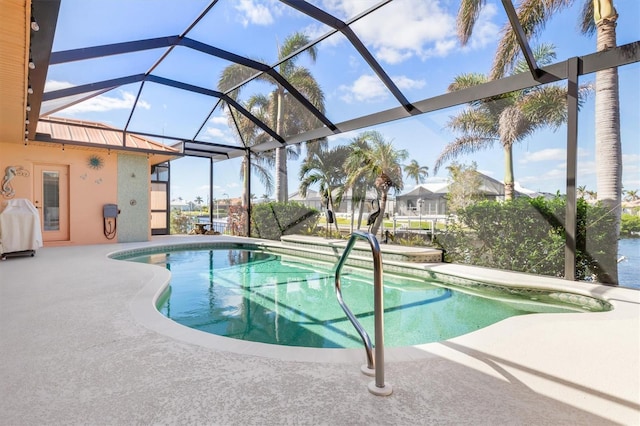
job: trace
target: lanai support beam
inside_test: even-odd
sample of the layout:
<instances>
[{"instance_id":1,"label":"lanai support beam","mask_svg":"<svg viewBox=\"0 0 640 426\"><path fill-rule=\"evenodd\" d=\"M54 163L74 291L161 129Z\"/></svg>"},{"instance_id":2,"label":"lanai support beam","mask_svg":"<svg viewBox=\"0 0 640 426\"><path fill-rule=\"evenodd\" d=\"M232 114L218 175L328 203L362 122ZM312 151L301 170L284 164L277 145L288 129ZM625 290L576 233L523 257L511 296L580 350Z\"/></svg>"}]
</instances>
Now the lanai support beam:
<instances>
[{"instance_id":1,"label":"lanai support beam","mask_svg":"<svg viewBox=\"0 0 640 426\"><path fill-rule=\"evenodd\" d=\"M296 0L282 0L280 1L322 23L331 27L339 31L347 38L362 57L369 65L406 111L411 114L419 113L414 106L408 100L362 42L353 31L345 22L309 3Z\"/></svg>"},{"instance_id":2,"label":"lanai support beam","mask_svg":"<svg viewBox=\"0 0 640 426\"><path fill-rule=\"evenodd\" d=\"M565 232L565 269L564 276L566 280L575 281L576 257L577 219L576 182L577 168L577 147L579 91L578 81L579 77L579 58L575 57L567 61L567 135L566 181L566 209Z\"/></svg>"}]
</instances>

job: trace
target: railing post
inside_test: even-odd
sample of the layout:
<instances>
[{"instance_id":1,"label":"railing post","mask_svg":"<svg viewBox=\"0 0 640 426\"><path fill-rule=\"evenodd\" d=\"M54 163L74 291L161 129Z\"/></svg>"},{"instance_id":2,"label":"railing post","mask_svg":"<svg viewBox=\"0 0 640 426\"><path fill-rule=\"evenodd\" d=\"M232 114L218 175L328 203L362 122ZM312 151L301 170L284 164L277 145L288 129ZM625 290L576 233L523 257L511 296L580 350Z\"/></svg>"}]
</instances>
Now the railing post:
<instances>
[{"instance_id":1,"label":"railing post","mask_svg":"<svg viewBox=\"0 0 640 426\"><path fill-rule=\"evenodd\" d=\"M335 268L335 280L336 294L340 305L362 338L367 355L367 365L362 368L363 373L370 375L371 367L375 367L375 380L368 385L369 390L373 395L386 396L392 394L392 387L384 382L384 327L383 276L381 255L378 240L373 234L358 231L354 231L348 241L345 249ZM340 281L340 272L357 238L362 238L369 242L373 257L374 289L374 310L375 332L375 361L371 352L371 342L367 333L346 305L342 297Z\"/></svg>"}]
</instances>

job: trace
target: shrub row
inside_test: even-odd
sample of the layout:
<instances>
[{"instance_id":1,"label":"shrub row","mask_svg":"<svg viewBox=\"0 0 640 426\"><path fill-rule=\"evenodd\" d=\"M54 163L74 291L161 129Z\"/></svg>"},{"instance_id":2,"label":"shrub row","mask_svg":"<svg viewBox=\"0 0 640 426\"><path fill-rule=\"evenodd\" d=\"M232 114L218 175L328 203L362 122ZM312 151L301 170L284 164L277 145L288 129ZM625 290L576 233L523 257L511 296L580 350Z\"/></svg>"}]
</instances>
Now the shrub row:
<instances>
[{"instance_id":1,"label":"shrub row","mask_svg":"<svg viewBox=\"0 0 640 426\"><path fill-rule=\"evenodd\" d=\"M253 204L251 212L252 228L251 236L261 238L275 240L279 240L282 235L306 233L316 226L319 216L319 211L296 202L280 203L272 202L268 203Z\"/></svg>"},{"instance_id":2,"label":"shrub row","mask_svg":"<svg viewBox=\"0 0 640 426\"><path fill-rule=\"evenodd\" d=\"M520 197L507 202L483 201L457 211L457 219L451 222L444 234L438 235L437 244L445 250L445 261L461 263L553 276L564 276L564 271L566 199L557 195L553 199ZM603 249L615 241L615 217L600 205L591 205L582 199L577 202L576 279L604 276L603 266L608 255Z\"/></svg>"}]
</instances>

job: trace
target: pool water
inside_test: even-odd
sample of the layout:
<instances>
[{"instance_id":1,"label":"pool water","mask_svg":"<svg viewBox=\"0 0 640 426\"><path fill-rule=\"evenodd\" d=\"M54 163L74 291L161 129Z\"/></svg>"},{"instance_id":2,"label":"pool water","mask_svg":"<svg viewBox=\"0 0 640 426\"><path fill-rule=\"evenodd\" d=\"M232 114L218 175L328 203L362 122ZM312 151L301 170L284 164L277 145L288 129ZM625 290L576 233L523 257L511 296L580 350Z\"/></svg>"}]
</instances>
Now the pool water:
<instances>
[{"instance_id":1,"label":"pool water","mask_svg":"<svg viewBox=\"0 0 640 426\"><path fill-rule=\"evenodd\" d=\"M233 338L273 344L322 348L343 348L362 347L362 341L337 302L334 285L334 276L330 266L316 265L285 260L277 256L258 251L235 249L181 251L137 256L126 260L162 265L171 270L172 276L169 290L158 302L158 309L166 316L183 325L206 332ZM469 295L421 280L384 275L385 346L407 346L443 340L471 332L512 316L531 313L498 301ZM343 296L346 303L373 339L374 328L372 275L356 274L346 269L341 276Z\"/></svg>"}]
</instances>

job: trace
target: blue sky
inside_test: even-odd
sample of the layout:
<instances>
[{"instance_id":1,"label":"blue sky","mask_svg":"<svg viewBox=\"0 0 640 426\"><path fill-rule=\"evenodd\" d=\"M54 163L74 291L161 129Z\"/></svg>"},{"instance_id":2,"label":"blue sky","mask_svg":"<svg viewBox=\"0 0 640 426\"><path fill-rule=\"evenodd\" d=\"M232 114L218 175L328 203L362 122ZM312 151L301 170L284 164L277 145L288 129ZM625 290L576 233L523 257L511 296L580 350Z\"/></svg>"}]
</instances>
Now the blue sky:
<instances>
[{"instance_id":1,"label":"blue sky","mask_svg":"<svg viewBox=\"0 0 640 426\"><path fill-rule=\"evenodd\" d=\"M411 102L442 94L456 75L466 72L488 72L500 31L506 19L500 2L487 2L469 44L461 48L455 36L455 15L459 1L395 0L352 28ZM202 0L174 1L124 0L100 1L63 0L53 51L180 34L208 3ZM326 28L277 1L245 0L220 0L209 15L188 34L190 38L272 64L277 56L277 46L291 33L303 30L312 40L328 32ZM316 63L301 58L299 63L309 68L324 90L327 116L335 123L397 106L396 101L344 37L339 34L319 43ZM237 143L228 129L224 115L220 111L205 119L216 100L152 84L146 84L128 129L191 138L204 122L197 139ZM544 192L564 192L566 130L562 127L556 131L542 130L515 147L515 178L523 187ZM431 171L440 150L455 137L446 128L446 122L461 109L455 108L381 125L369 130L377 130ZM49 67L46 90L145 72L165 51L160 49ZM623 184L625 189L640 189L640 107L639 64L619 69L622 112ZM228 63L185 48L176 48L152 74L214 89L220 73ZM123 128L140 85L136 84L121 87L53 115L98 121ZM595 38L578 35L576 18L582 1L562 13L550 22L537 41L554 43L558 61L595 51ZM199 195L205 200L209 193L209 161L197 158L185 158L172 162L172 198L194 199ZM578 184L595 191L593 95L580 112ZM618 0L616 6L620 16L617 29L619 45L640 40L640 6L636 0ZM214 164L214 198L240 195L239 158ZM459 157L461 163L476 162L479 170L499 180L503 179L503 156L498 145L493 150ZM311 2L344 19L354 16L377 2L373 1L316 0ZM297 190L299 161L289 164L289 192ZM242 97L269 91L264 84L252 83L242 92ZM330 144L348 143L358 132L330 137ZM265 192L258 180L253 180L252 190L259 198ZM446 170L441 168L436 177L446 177ZM415 183L405 181L405 190L410 190ZM593 76L586 76L580 82L593 81Z\"/></svg>"}]
</instances>

